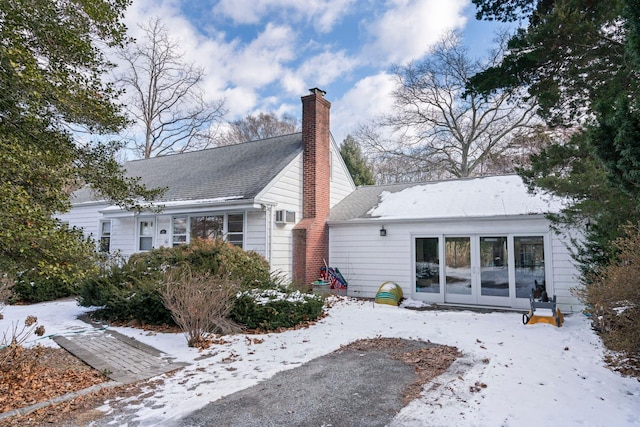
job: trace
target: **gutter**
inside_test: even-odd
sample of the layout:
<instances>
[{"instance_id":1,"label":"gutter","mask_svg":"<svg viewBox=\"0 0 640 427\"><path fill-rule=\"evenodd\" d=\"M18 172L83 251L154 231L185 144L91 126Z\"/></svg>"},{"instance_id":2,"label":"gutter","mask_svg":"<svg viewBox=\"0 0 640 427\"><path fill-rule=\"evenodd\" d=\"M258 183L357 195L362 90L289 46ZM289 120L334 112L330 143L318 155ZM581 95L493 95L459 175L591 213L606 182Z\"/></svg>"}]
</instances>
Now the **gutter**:
<instances>
[{"instance_id":1,"label":"gutter","mask_svg":"<svg viewBox=\"0 0 640 427\"><path fill-rule=\"evenodd\" d=\"M427 222L432 223L447 221L459 221L463 220L484 221L490 221L510 219L546 219L547 214L541 213L536 214L504 215L480 216L464 216L446 217L424 218L408 218L386 217L382 217L360 218L344 220L332 220L330 219L325 222L329 225L371 224L390 223L423 223Z\"/></svg>"}]
</instances>

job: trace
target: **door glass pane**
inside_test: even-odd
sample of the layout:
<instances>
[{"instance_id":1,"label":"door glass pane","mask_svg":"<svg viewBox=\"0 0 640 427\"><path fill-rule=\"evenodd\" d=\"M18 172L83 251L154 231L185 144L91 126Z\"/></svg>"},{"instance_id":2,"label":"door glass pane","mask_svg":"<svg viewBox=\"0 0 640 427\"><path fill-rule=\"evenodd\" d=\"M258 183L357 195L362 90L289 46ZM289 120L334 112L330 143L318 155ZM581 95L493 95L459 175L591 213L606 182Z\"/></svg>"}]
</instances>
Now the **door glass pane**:
<instances>
[{"instance_id":1,"label":"door glass pane","mask_svg":"<svg viewBox=\"0 0 640 427\"><path fill-rule=\"evenodd\" d=\"M140 250L142 251L151 250L152 248L152 237L140 237Z\"/></svg>"},{"instance_id":2,"label":"door glass pane","mask_svg":"<svg viewBox=\"0 0 640 427\"><path fill-rule=\"evenodd\" d=\"M446 285L446 293L451 294L456 294L471 295L471 246L469 237L445 237L445 263Z\"/></svg>"},{"instance_id":3,"label":"door glass pane","mask_svg":"<svg viewBox=\"0 0 640 427\"><path fill-rule=\"evenodd\" d=\"M541 293L545 288L545 272L544 249L544 240L542 236L534 236L530 237L514 237L515 274L516 284L516 298L528 298L532 289L538 289Z\"/></svg>"},{"instance_id":4,"label":"door glass pane","mask_svg":"<svg viewBox=\"0 0 640 427\"><path fill-rule=\"evenodd\" d=\"M481 295L486 296L492 296L509 297L509 291L507 237L480 237L481 276Z\"/></svg>"},{"instance_id":5,"label":"door glass pane","mask_svg":"<svg viewBox=\"0 0 640 427\"><path fill-rule=\"evenodd\" d=\"M440 276L439 247L438 238L415 238L416 268L416 292L431 293L440 293Z\"/></svg>"}]
</instances>

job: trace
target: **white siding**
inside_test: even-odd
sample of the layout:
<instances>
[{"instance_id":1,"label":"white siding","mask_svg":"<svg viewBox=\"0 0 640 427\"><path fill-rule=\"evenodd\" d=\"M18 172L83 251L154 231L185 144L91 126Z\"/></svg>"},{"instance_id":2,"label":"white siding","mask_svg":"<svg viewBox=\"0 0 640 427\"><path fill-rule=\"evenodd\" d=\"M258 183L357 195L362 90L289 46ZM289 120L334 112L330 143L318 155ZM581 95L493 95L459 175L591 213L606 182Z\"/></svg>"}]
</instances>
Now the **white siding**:
<instances>
[{"instance_id":1,"label":"white siding","mask_svg":"<svg viewBox=\"0 0 640 427\"><path fill-rule=\"evenodd\" d=\"M94 204L96 205L74 207L68 212L57 216L61 221L82 229L87 237L91 236L95 239L99 239L99 218L100 216L99 211L109 206L105 204Z\"/></svg>"},{"instance_id":2,"label":"white siding","mask_svg":"<svg viewBox=\"0 0 640 427\"><path fill-rule=\"evenodd\" d=\"M554 285L554 289L558 302L564 309L574 312L580 311L585 307L576 298L572 293L572 289L578 286L580 274L575 265L575 261L572 259L570 251L568 247L569 243L569 239L553 233L552 238L553 279Z\"/></svg>"},{"instance_id":3,"label":"white siding","mask_svg":"<svg viewBox=\"0 0 640 427\"><path fill-rule=\"evenodd\" d=\"M123 256L128 257L137 251L136 236L137 219L132 216L129 217L117 218L112 219L111 253L118 252Z\"/></svg>"},{"instance_id":4,"label":"white siding","mask_svg":"<svg viewBox=\"0 0 640 427\"><path fill-rule=\"evenodd\" d=\"M577 271L568 254L567 249L549 229L547 221L543 218L529 218L485 220L448 220L428 222L385 222L386 236L381 238L379 230L384 223L375 221L364 223L330 224L330 265L339 269L348 282L348 295L359 297L373 298L381 284L386 281L393 281L401 285L405 297L411 298L415 277L413 256L414 237L440 237L444 235L521 234L538 234L547 236L551 242L551 260L546 260L551 269L546 275L552 283L547 283L548 289L557 295L561 310L568 312L580 309L579 301L569 293L569 289L576 286Z\"/></svg>"},{"instance_id":5,"label":"white siding","mask_svg":"<svg viewBox=\"0 0 640 427\"><path fill-rule=\"evenodd\" d=\"M332 172L331 170L330 193L330 206L333 207L348 195L355 189L355 186L352 179L336 145L332 143L330 148L332 161L331 162Z\"/></svg>"},{"instance_id":6,"label":"white siding","mask_svg":"<svg viewBox=\"0 0 640 427\"><path fill-rule=\"evenodd\" d=\"M266 224L264 211L251 211L246 214L244 244L244 249L248 251L250 250L258 253L268 259L268 255L266 251L266 234L265 230Z\"/></svg>"},{"instance_id":7,"label":"white siding","mask_svg":"<svg viewBox=\"0 0 640 427\"><path fill-rule=\"evenodd\" d=\"M289 210L295 212L296 222L302 218L302 188L300 184L303 178L302 169L302 156L300 155L293 160L283 171L260 198L274 204L263 212L268 218L268 225L272 229L270 247L266 249L270 256L270 262L272 271L280 272L290 279L292 275L292 230L295 224L275 224L275 210Z\"/></svg>"}]
</instances>

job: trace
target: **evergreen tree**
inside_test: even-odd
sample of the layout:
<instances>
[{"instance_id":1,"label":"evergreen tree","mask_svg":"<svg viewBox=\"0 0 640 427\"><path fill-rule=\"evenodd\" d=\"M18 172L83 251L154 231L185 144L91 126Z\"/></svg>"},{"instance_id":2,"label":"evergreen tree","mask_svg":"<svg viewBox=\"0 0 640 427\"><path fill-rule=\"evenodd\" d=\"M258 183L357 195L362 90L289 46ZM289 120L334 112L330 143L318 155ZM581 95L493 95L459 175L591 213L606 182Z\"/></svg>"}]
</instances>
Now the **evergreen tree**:
<instances>
[{"instance_id":1,"label":"evergreen tree","mask_svg":"<svg viewBox=\"0 0 640 427\"><path fill-rule=\"evenodd\" d=\"M640 218L640 146L638 142L640 134L640 66L639 55L640 2L636 0L616 0L609 2L595 2L588 0L473 0L478 8L477 18L510 21L528 19L528 26L519 29L509 41L509 51L500 64L476 75L471 82L471 90L487 93L497 90L524 88L539 101L541 114L549 125L574 130L568 139L560 139L532 159L532 167L519 172L533 186L551 190L574 201L558 220L574 225L589 224L586 244L579 249L578 259L586 271L610 260L613 249L610 243L622 234L621 226L628 221L637 222Z\"/></svg>"},{"instance_id":2,"label":"evergreen tree","mask_svg":"<svg viewBox=\"0 0 640 427\"><path fill-rule=\"evenodd\" d=\"M124 206L133 206L142 198L152 198L157 194L138 185L136 179L123 179L123 170L113 158L120 144L109 141L106 136L117 133L126 124L119 107L114 101L115 91L101 79L110 66L99 47L105 45L114 46L124 42L124 27L120 22L129 0L76 0L58 1L12 0L0 2L0 165L0 274L8 274L13 278L29 275L52 280L70 281L82 275L93 246L84 240L78 231L70 230L55 219L54 214L69 210L71 190L85 184L91 185L96 192Z\"/></svg>"},{"instance_id":3,"label":"evergreen tree","mask_svg":"<svg viewBox=\"0 0 640 427\"><path fill-rule=\"evenodd\" d=\"M375 180L372 170L362 153L361 149L356 140L350 135L348 135L343 142L340 149L340 153L354 182L357 186L366 185L375 185Z\"/></svg>"}]
</instances>

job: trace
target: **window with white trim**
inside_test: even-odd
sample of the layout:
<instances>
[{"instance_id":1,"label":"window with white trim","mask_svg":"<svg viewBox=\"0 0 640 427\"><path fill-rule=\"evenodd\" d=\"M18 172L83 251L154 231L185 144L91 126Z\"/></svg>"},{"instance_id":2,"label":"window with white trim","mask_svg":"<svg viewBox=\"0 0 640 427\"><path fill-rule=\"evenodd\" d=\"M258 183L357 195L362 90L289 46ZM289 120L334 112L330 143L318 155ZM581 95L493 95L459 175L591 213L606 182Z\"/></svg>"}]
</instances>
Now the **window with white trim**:
<instances>
[{"instance_id":1,"label":"window with white trim","mask_svg":"<svg viewBox=\"0 0 640 427\"><path fill-rule=\"evenodd\" d=\"M110 247L111 225L111 220L107 221L100 221L99 251L102 252L110 252Z\"/></svg>"},{"instance_id":2,"label":"window with white trim","mask_svg":"<svg viewBox=\"0 0 640 427\"><path fill-rule=\"evenodd\" d=\"M227 241L236 246L243 247L243 243L244 215L241 213L237 214L231 214L227 215Z\"/></svg>"},{"instance_id":3,"label":"window with white trim","mask_svg":"<svg viewBox=\"0 0 640 427\"><path fill-rule=\"evenodd\" d=\"M176 246L187 243L188 239L188 217L186 216L173 217L173 227L172 240L173 246Z\"/></svg>"},{"instance_id":4,"label":"window with white trim","mask_svg":"<svg viewBox=\"0 0 640 427\"><path fill-rule=\"evenodd\" d=\"M204 239L214 239L223 237L224 225L224 215L212 215L210 216L195 216L190 218L190 234L192 239L198 237Z\"/></svg>"},{"instance_id":5,"label":"window with white trim","mask_svg":"<svg viewBox=\"0 0 640 427\"><path fill-rule=\"evenodd\" d=\"M138 223L139 239L139 251L147 251L153 249L154 224L153 220L140 219Z\"/></svg>"},{"instance_id":6,"label":"window with white trim","mask_svg":"<svg viewBox=\"0 0 640 427\"><path fill-rule=\"evenodd\" d=\"M244 237L244 213L229 213L227 214L192 216L177 216L173 217L172 238L172 245L176 246L190 242L196 238L208 239L223 238L236 246L243 247Z\"/></svg>"}]
</instances>

